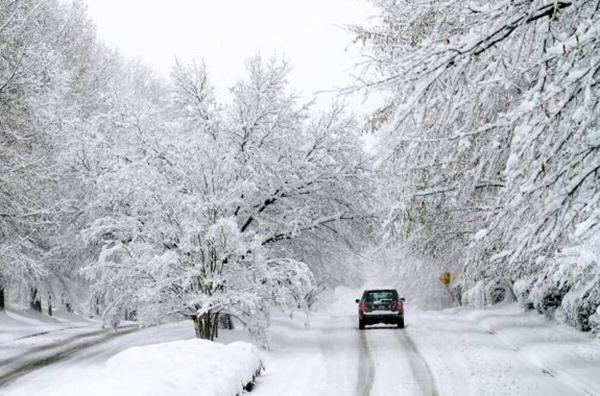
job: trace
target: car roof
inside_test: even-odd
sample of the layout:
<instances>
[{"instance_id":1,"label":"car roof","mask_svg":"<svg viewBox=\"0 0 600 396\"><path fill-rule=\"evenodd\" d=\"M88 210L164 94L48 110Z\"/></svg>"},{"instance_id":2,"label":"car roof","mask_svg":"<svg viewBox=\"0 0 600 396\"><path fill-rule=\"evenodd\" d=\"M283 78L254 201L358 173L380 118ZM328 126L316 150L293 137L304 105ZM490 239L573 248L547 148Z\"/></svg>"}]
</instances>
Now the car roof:
<instances>
[{"instance_id":1,"label":"car roof","mask_svg":"<svg viewBox=\"0 0 600 396\"><path fill-rule=\"evenodd\" d=\"M393 288L379 288L375 289L365 289L364 292L377 292L390 291L397 292L397 290Z\"/></svg>"}]
</instances>

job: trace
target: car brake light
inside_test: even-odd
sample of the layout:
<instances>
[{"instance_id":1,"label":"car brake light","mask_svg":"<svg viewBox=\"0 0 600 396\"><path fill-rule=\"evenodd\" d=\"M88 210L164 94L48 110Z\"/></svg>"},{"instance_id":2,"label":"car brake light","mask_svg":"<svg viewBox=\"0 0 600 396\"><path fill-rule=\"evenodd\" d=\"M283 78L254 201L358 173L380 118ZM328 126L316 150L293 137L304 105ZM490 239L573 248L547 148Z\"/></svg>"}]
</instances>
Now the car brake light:
<instances>
[{"instance_id":1,"label":"car brake light","mask_svg":"<svg viewBox=\"0 0 600 396\"><path fill-rule=\"evenodd\" d=\"M365 312L366 310L366 303L362 302L360 303L359 304L359 309L361 312Z\"/></svg>"},{"instance_id":2,"label":"car brake light","mask_svg":"<svg viewBox=\"0 0 600 396\"><path fill-rule=\"evenodd\" d=\"M401 312L403 311L403 303L402 301L398 301L397 304L397 310Z\"/></svg>"}]
</instances>

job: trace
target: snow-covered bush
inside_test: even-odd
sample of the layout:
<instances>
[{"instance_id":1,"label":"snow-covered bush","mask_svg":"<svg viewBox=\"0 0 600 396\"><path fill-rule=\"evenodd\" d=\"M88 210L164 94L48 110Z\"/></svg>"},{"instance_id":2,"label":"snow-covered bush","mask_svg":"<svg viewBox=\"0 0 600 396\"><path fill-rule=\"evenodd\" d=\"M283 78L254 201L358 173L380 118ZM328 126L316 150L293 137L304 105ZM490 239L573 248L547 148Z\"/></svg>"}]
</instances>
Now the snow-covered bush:
<instances>
[{"instance_id":1,"label":"snow-covered bush","mask_svg":"<svg viewBox=\"0 0 600 396\"><path fill-rule=\"evenodd\" d=\"M593 330L594 324L589 322L600 306L600 231L595 229L597 227L589 227L591 221L579 225L573 239L583 239L582 243L566 250L557 256L556 269L553 273L554 278L560 280L563 284L568 282L572 285L563 298L556 316L568 323L584 331Z\"/></svg>"},{"instance_id":2,"label":"snow-covered bush","mask_svg":"<svg viewBox=\"0 0 600 396\"><path fill-rule=\"evenodd\" d=\"M600 334L600 305L596 310L596 311L593 315L589 317L589 324L591 328L591 331L597 334Z\"/></svg>"},{"instance_id":3,"label":"snow-covered bush","mask_svg":"<svg viewBox=\"0 0 600 396\"><path fill-rule=\"evenodd\" d=\"M571 285L570 282L565 282L559 279L555 279L551 274L546 273L546 274L539 276L537 280L533 283L529 299L534 309L548 316L553 316L556 310L560 305L562 299L569 290Z\"/></svg>"},{"instance_id":4,"label":"snow-covered bush","mask_svg":"<svg viewBox=\"0 0 600 396\"><path fill-rule=\"evenodd\" d=\"M594 246L583 246L567 249L554 260L532 285L528 301L537 310L550 316L554 315L558 319L585 331L591 330L590 317L595 314L596 310L600 305L600 270L598 266L599 255L594 251Z\"/></svg>"},{"instance_id":5,"label":"snow-covered bush","mask_svg":"<svg viewBox=\"0 0 600 396\"><path fill-rule=\"evenodd\" d=\"M483 308L485 305L485 298L486 300L485 291L485 286L483 281L477 281L472 287L468 288L463 292L462 299L462 305L477 308Z\"/></svg>"},{"instance_id":6,"label":"snow-covered bush","mask_svg":"<svg viewBox=\"0 0 600 396\"><path fill-rule=\"evenodd\" d=\"M533 305L530 301L530 296L532 288L533 278L529 277L530 278L524 278L518 279L514 282L512 287L515 297L519 304L525 308L529 309L533 309Z\"/></svg>"},{"instance_id":7,"label":"snow-covered bush","mask_svg":"<svg viewBox=\"0 0 600 396\"><path fill-rule=\"evenodd\" d=\"M482 308L488 305L492 305L504 302L513 302L516 298L513 290L509 281L504 278L499 277L488 281L481 280L477 282L472 286L464 291L462 295L462 304L468 306L476 308Z\"/></svg>"},{"instance_id":8,"label":"snow-covered bush","mask_svg":"<svg viewBox=\"0 0 600 396\"><path fill-rule=\"evenodd\" d=\"M486 303L492 305L504 302L514 302L516 298L512 288L510 282L504 278L499 277L486 282Z\"/></svg>"},{"instance_id":9,"label":"snow-covered bush","mask_svg":"<svg viewBox=\"0 0 600 396\"><path fill-rule=\"evenodd\" d=\"M591 279L587 282L575 283L571 289L564 296L560 306L556 313L558 318L576 327L581 330L586 331L592 330L593 325L590 322L590 317L595 314L600 306L600 279L595 275L595 279Z\"/></svg>"}]
</instances>

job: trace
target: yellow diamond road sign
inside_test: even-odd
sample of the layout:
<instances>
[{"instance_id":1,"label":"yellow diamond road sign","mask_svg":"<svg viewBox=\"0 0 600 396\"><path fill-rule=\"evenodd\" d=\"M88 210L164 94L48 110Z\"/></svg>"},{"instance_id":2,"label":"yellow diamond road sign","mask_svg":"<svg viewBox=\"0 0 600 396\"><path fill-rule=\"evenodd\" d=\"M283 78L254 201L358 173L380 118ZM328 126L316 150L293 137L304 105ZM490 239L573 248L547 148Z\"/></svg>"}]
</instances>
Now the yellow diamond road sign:
<instances>
[{"instance_id":1,"label":"yellow diamond road sign","mask_svg":"<svg viewBox=\"0 0 600 396\"><path fill-rule=\"evenodd\" d=\"M439 279L442 285L447 286L451 283L452 279L452 274L449 272L444 272L440 275Z\"/></svg>"}]
</instances>

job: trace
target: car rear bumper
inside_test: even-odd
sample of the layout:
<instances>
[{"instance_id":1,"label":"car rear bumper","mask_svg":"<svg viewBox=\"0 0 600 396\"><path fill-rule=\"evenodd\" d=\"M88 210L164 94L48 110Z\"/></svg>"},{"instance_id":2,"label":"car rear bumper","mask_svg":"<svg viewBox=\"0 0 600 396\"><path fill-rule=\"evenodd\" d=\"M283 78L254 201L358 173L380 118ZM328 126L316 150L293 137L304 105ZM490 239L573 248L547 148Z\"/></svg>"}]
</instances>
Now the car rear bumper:
<instances>
[{"instance_id":1,"label":"car rear bumper","mask_svg":"<svg viewBox=\"0 0 600 396\"><path fill-rule=\"evenodd\" d=\"M361 313L359 316L360 320L367 324L376 324L380 323L389 324L396 324L399 320L403 318L403 313L395 313L391 312L389 313Z\"/></svg>"}]
</instances>

